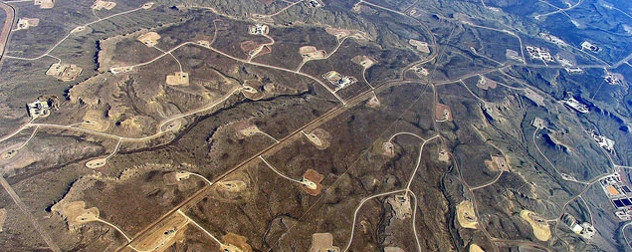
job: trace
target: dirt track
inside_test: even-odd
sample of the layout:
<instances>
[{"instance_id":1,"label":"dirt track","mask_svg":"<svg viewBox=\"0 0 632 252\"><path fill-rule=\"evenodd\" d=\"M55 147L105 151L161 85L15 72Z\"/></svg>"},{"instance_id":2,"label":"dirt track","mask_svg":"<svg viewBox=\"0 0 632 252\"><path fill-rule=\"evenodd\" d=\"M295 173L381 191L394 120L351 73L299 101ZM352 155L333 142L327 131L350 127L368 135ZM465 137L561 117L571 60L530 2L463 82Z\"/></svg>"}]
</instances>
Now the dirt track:
<instances>
[{"instance_id":1,"label":"dirt track","mask_svg":"<svg viewBox=\"0 0 632 252\"><path fill-rule=\"evenodd\" d=\"M25 216L29 219L35 229L40 235L44 241L48 246L49 249L55 252L62 252L59 248L40 224L31 213L27 206L24 203L3 176L4 175L0 175L0 184L6 191L20 209Z\"/></svg>"},{"instance_id":2,"label":"dirt track","mask_svg":"<svg viewBox=\"0 0 632 252\"><path fill-rule=\"evenodd\" d=\"M301 127L297 129L284 138L277 140L280 141L271 145L249 158L212 180L213 184L214 184L237 170L242 168L254 160L257 160L259 156L273 153L281 149L286 145L301 137L302 137L302 131L311 131L318 127L322 124L339 115L346 111L350 108L368 99L372 96L372 90L368 90L350 99L346 105L340 105ZM208 185L198 191L148 226L133 236L132 240L117 249L116 251L123 251L127 248L140 237L146 233L151 233L153 229L157 227L171 215L181 209L185 209L196 204L209 194L212 188L212 185ZM395 82L378 87L379 90L385 89L395 84Z\"/></svg>"},{"instance_id":3,"label":"dirt track","mask_svg":"<svg viewBox=\"0 0 632 252\"><path fill-rule=\"evenodd\" d=\"M0 36L0 67L4 58L5 49L9 41L10 34L12 29L15 22L16 11L13 7L7 4L3 1L0 1L0 7L5 11L6 17Z\"/></svg>"}]
</instances>

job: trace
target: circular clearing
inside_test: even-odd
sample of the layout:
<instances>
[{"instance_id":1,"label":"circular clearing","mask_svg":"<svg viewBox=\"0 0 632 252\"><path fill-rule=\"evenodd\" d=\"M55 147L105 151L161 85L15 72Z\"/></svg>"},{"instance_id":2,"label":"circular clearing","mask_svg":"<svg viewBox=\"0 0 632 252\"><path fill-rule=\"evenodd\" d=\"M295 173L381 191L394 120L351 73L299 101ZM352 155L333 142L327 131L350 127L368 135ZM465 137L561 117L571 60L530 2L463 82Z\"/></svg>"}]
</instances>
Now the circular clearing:
<instances>
[{"instance_id":1,"label":"circular clearing","mask_svg":"<svg viewBox=\"0 0 632 252\"><path fill-rule=\"evenodd\" d=\"M10 149L12 150L7 151L3 153L2 152L1 158L4 160L8 160L14 157L18 152L18 150L14 149Z\"/></svg>"},{"instance_id":2,"label":"circular clearing","mask_svg":"<svg viewBox=\"0 0 632 252\"><path fill-rule=\"evenodd\" d=\"M108 159L102 158L98 158L87 162L86 165L86 167L93 169L101 167L105 165L107 160Z\"/></svg>"}]
</instances>

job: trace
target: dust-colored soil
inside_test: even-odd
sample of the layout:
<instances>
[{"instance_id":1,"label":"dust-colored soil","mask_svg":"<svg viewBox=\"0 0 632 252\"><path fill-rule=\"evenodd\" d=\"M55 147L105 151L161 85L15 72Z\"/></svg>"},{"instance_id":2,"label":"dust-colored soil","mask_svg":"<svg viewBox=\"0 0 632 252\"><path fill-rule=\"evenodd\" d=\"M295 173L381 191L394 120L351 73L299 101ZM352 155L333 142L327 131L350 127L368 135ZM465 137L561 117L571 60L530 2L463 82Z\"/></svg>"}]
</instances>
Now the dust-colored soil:
<instances>
[{"instance_id":1,"label":"dust-colored soil","mask_svg":"<svg viewBox=\"0 0 632 252\"><path fill-rule=\"evenodd\" d=\"M381 104L379 100L375 95L374 97L373 97L366 102L368 103L366 103L368 107L375 108L379 107Z\"/></svg>"},{"instance_id":2,"label":"dust-colored soil","mask_svg":"<svg viewBox=\"0 0 632 252\"><path fill-rule=\"evenodd\" d=\"M95 169L101 167L102 167L106 164L107 160L104 158L99 158L91 160L85 163L86 167L90 168L91 169Z\"/></svg>"},{"instance_id":3,"label":"dust-colored soil","mask_svg":"<svg viewBox=\"0 0 632 252\"><path fill-rule=\"evenodd\" d=\"M457 212L457 220L462 227L465 228L474 229L478 229L478 224L474 211L473 204L470 200L465 200L458 204L456 208Z\"/></svg>"},{"instance_id":4,"label":"dust-colored soil","mask_svg":"<svg viewBox=\"0 0 632 252\"><path fill-rule=\"evenodd\" d=\"M168 185L175 185L179 183L180 181L189 179L189 178L191 174L192 173L186 172L176 171L178 172L173 172L164 174L163 177L163 181Z\"/></svg>"},{"instance_id":5,"label":"dust-colored soil","mask_svg":"<svg viewBox=\"0 0 632 252\"><path fill-rule=\"evenodd\" d=\"M489 170L495 172L504 171L508 171L509 169L508 165L505 158L501 156L493 156L492 155L491 160L485 160L485 165L488 169Z\"/></svg>"},{"instance_id":6,"label":"dust-colored soil","mask_svg":"<svg viewBox=\"0 0 632 252\"><path fill-rule=\"evenodd\" d=\"M497 86L497 82L487 78L483 77L481 77L478 82L476 86L484 90L493 89L495 89Z\"/></svg>"},{"instance_id":7,"label":"dust-colored soil","mask_svg":"<svg viewBox=\"0 0 632 252\"><path fill-rule=\"evenodd\" d=\"M520 213L520 217L528 223L532 227L534 235L537 239L541 241L545 241L549 240L551 236L551 232L550 227L547 222L535 213L531 211L527 210L522 210Z\"/></svg>"},{"instance_id":8,"label":"dust-colored soil","mask_svg":"<svg viewBox=\"0 0 632 252\"><path fill-rule=\"evenodd\" d=\"M469 252L485 252L481 247L476 244L471 244L469 247Z\"/></svg>"},{"instance_id":9,"label":"dust-colored soil","mask_svg":"<svg viewBox=\"0 0 632 252\"><path fill-rule=\"evenodd\" d=\"M7 213L6 209L2 208L1 210L0 208L0 232L4 231L3 230L3 226L5 222L7 217Z\"/></svg>"},{"instance_id":10,"label":"dust-colored soil","mask_svg":"<svg viewBox=\"0 0 632 252\"><path fill-rule=\"evenodd\" d=\"M527 98L535 103L539 106L545 106L544 99L544 97L534 91L533 91L530 89L525 89L525 94L524 94Z\"/></svg>"},{"instance_id":11,"label":"dust-colored soil","mask_svg":"<svg viewBox=\"0 0 632 252\"><path fill-rule=\"evenodd\" d=\"M76 79L81 73L82 72L82 68L77 66L78 65L70 64L66 64L56 63L51 65L51 67L47 70L46 75L55 77L59 80L65 82L71 81Z\"/></svg>"},{"instance_id":12,"label":"dust-colored soil","mask_svg":"<svg viewBox=\"0 0 632 252\"><path fill-rule=\"evenodd\" d=\"M158 33L154 32L147 32L147 33L140 35L137 39L144 44L149 47L152 47L158 44L158 41L161 37Z\"/></svg>"},{"instance_id":13,"label":"dust-colored soil","mask_svg":"<svg viewBox=\"0 0 632 252\"><path fill-rule=\"evenodd\" d=\"M245 88L243 93L245 97L251 100L258 100L264 97L265 95L273 90L273 85L264 85L261 81L257 80L247 80L243 83Z\"/></svg>"},{"instance_id":14,"label":"dust-colored soil","mask_svg":"<svg viewBox=\"0 0 632 252\"><path fill-rule=\"evenodd\" d=\"M178 240L178 234L182 233L183 234L189 221L185 217L179 214L172 214L151 228L148 232L143 232L145 233L129 245L132 246L137 250L144 251L164 251Z\"/></svg>"},{"instance_id":15,"label":"dust-colored soil","mask_svg":"<svg viewBox=\"0 0 632 252\"><path fill-rule=\"evenodd\" d=\"M443 120L452 121L452 113L449 106L445 105L446 104L437 103L435 112L435 116L436 120Z\"/></svg>"},{"instance_id":16,"label":"dust-colored soil","mask_svg":"<svg viewBox=\"0 0 632 252\"><path fill-rule=\"evenodd\" d=\"M113 9L116 5L116 3L111 1L108 1L98 0L96 1L95 1L91 7L91 8L95 10L99 10L104 9L109 10Z\"/></svg>"},{"instance_id":17,"label":"dust-colored soil","mask_svg":"<svg viewBox=\"0 0 632 252\"><path fill-rule=\"evenodd\" d=\"M351 60L352 62L361 66L365 68L369 68L372 66L377 63L377 61L367 56L361 55L360 55L353 57Z\"/></svg>"},{"instance_id":18,"label":"dust-colored soil","mask_svg":"<svg viewBox=\"0 0 632 252\"><path fill-rule=\"evenodd\" d=\"M171 75L167 75L166 80L166 84L174 86L188 86L189 84L189 74L184 72L176 72L175 74Z\"/></svg>"},{"instance_id":19,"label":"dust-colored soil","mask_svg":"<svg viewBox=\"0 0 632 252\"><path fill-rule=\"evenodd\" d=\"M252 252L252 248L251 247L247 242L247 238L233 233L228 233L222 237L223 240L225 244L234 246L242 252Z\"/></svg>"},{"instance_id":20,"label":"dust-colored soil","mask_svg":"<svg viewBox=\"0 0 632 252\"><path fill-rule=\"evenodd\" d=\"M324 178L324 175L323 175L312 169L309 169L304 173L303 178L313 182L318 186L314 189L309 188L305 186L301 187L304 191L313 196L317 196L318 195L322 192L323 188L324 187L320 184Z\"/></svg>"},{"instance_id":21,"label":"dust-colored soil","mask_svg":"<svg viewBox=\"0 0 632 252\"><path fill-rule=\"evenodd\" d=\"M86 209L86 203L83 201L74 201L62 206L62 215L66 217L66 220L68 225L68 229L73 230L79 228L82 224L98 220L100 212L98 208L94 207Z\"/></svg>"},{"instance_id":22,"label":"dust-colored soil","mask_svg":"<svg viewBox=\"0 0 632 252\"><path fill-rule=\"evenodd\" d=\"M4 151L0 154L0 158L2 158L4 160L8 160L14 157L18 152L18 150L12 149L8 149Z\"/></svg>"},{"instance_id":23,"label":"dust-colored soil","mask_svg":"<svg viewBox=\"0 0 632 252\"><path fill-rule=\"evenodd\" d=\"M412 211L409 198L406 198L406 196L402 194L398 194L400 195L395 195L395 197L390 197L387 199L387 203L393 208L395 218L402 220L403 220L412 216Z\"/></svg>"},{"instance_id":24,"label":"dust-colored soil","mask_svg":"<svg viewBox=\"0 0 632 252\"><path fill-rule=\"evenodd\" d=\"M439 151L438 155L438 159L439 161L448 163L450 161L450 157L448 152L446 152L448 151L443 149Z\"/></svg>"},{"instance_id":25,"label":"dust-colored soil","mask_svg":"<svg viewBox=\"0 0 632 252\"><path fill-rule=\"evenodd\" d=\"M244 120L236 122L232 125L237 134L237 138L240 139L244 139L247 137L251 137L260 132L259 128L256 125L252 124L247 120Z\"/></svg>"},{"instance_id":26,"label":"dust-colored soil","mask_svg":"<svg viewBox=\"0 0 632 252\"><path fill-rule=\"evenodd\" d=\"M80 124L80 127L96 131L102 132L108 130L110 126L110 123L105 116L105 112L97 110L87 110L83 117L84 123Z\"/></svg>"},{"instance_id":27,"label":"dust-colored soil","mask_svg":"<svg viewBox=\"0 0 632 252\"><path fill-rule=\"evenodd\" d=\"M307 134L307 138L311 143L315 145L317 149L322 150L324 150L328 148L330 144L329 140L330 140L331 136L328 132L323 129L319 128L318 128Z\"/></svg>"},{"instance_id":28,"label":"dust-colored soil","mask_svg":"<svg viewBox=\"0 0 632 252\"><path fill-rule=\"evenodd\" d=\"M313 59L311 60L318 59L322 59L326 57L327 53L326 51L322 50L318 50L316 47L312 46L304 46L299 48L299 54L305 59Z\"/></svg>"},{"instance_id":29,"label":"dust-colored soil","mask_svg":"<svg viewBox=\"0 0 632 252\"><path fill-rule=\"evenodd\" d=\"M239 171L241 172L236 172L216 183L215 184L214 189L211 194L211 197L218 200L228 202L244 202L249 200L253 195L252 189L255 185L251 185L252 181L248 173Z\"/></svg>"},{"instance_id":30,"label":"dust-colored soil","mask_svg":"<svg viewBox=\"0 0 632 252\"><path fill-rule=\"evenodd\" d=\"M311 246L309 250L309 252L317 252L333 250L335 251L339 251L339 248L333 246L333 235L330 233L314 233L312 236L312 241Z\"/></svg>"},{"instance_id":31,"label":"dust-colored soil","mask_svg":"<svg viewBox=\"0 0 632 252\"><path fill-rule=\"evenodd\" d=\"M386 155L388 157L394 157L395 155L395 148L393 144L389 142L385 142L384 144L383 142L382 148L384 155Z\"/></svg>"},{"instance_id":32,"label":"dust-colored soil","mask_svg":"<svg viewBox=\"0 0 632 252\"><path fill-rule=\"evenodd\" d=\"M414 47L415 47L415 49L424 53L430 53L430 49L428 43L412 39L410 39L409 42L410 45Z\"/></svg>"}]
</instances>

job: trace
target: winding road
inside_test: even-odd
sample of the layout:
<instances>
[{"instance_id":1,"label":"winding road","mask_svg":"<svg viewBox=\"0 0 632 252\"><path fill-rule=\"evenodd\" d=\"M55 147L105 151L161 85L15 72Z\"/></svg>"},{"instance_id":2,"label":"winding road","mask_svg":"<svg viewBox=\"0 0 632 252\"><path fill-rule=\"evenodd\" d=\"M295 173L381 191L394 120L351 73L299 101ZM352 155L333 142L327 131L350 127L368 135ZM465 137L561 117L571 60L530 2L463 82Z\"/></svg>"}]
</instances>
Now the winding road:
<instances>
[{"instance_id":1,"label":"winding road","mask_svg":"<svg viewBox=\"0 0 632 252\"><path fill-rule=\"evenodd\" d=\"M17 13L15 8L3 1L0 1L0 6L5 12L5 21L2 30L0 34L0 67L2 64L2 62L5 57L6 48L9 42L10 35L13 29L13 26L16 20Z\"/></svg>"}]
</instances>

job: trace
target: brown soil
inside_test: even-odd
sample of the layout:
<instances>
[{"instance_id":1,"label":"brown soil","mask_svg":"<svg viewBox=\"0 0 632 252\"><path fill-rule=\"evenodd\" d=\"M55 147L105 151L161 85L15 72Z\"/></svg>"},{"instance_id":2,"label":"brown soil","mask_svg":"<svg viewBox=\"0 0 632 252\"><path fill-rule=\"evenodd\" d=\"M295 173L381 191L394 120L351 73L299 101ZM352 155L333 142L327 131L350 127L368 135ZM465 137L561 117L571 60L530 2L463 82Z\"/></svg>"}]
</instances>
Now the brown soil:
<instances>
[{"instance_id":1,"label":"brown soil","mask_svg":"<svg viewBox=\"0 0 632 252\"><path fill-rule=\"evenodd\" d=\"M130 245L136 249L142 251L164 251L176 242L181 236L177 234L184 234L187 227L188 220L180 214L172 214L157 224L150 230L146 232Z\"/></svg>"},{"instance_id":2,"label":"brown soil","mask_svg":"<svg viewBox=\"0 0 632 252\"><path fill-rule=\"evenodd\" d=\"M158 44L158 41L161 37L158 33L154 32L148 32L146 33L141 35L137 37L137 39L147 46L150 47L154 46Z\"/></svg>"},{"instance_id":3,"label":"brown soil","mask_svg":"<svg viewBox=\"0 0 632 252\"><path fill-rule=\"evenodd\" d=\"M188 86L189 84L189 74L184 72L177 72L172 75L167 75L166 79L166 83L167 85L178 86Z\"/></svg>"},{"instance_id":4,"label":"brown soil","mask_svg":"<svg viewBox=\"0 0 632 252\"><path fill-rule=\"evenodd\" d=\"M312 46L304 46L299 48L299 53L303 58L308 59L321 59L325 58L327 54L326 51L322 50L318 50L316 47Z\"/></svg>"},{"instance_id":5,"label":"brown soil","mask_svg":"<svg viewBox=\"0 0 632 252\"><path fill-rule=\"evenodd\" d=\"M469 248L469 252L485 252L481 247L476 244L471 244Z\"/></svg>"},{"instance_id":6,"label":"brown soil","mask_svg":"<svg viewBox=\"0 0 632 252\"><path fill-rule=\"evenodd\" d=\"M373 59L363 55L359 55L354 57L351 59L352 62L361 66L365 68L369 68L375 64L376 62L377 61Z\"/></svg>"},{"instance_id":7,"label":"brown soil","mask_svg":"<svg viewBox=\"0 0 632 252\"><path fill-rule=\"evenodd\" d=\"M550 239L551 235L551 231L548 223L535 213L531 211L527 210L522 210L520 213L520 217L528 223L532 227L534 235L538 240L542 241L546 241Z\"/></svg>"},{"instance_id":8,"label":"brown soil","mask_svg":"<svg viewBox=\"0 0 632 252\"><path fill-rule=\"evenodd\" d=\"M438 120L443 120L452 121L452 113L449 106L445 105L446 104L437 103L435 113L435 119Z\"/></svg>"},{"instance_id":9,"label":"brown soil","mask_svg":"<svg viewBox=\"0 0 632 252\"><path fill-rule=\"evenodd\" d=\"M395 155L395 148L393 144L389 142L385 142L382 146L383 152L387 157L394 157Z\"/></svg>"},{"instance_id":10,"label":"brown soil","mask_svg":"<svg viewBox=\"0 0 632 252\"><path fill-rule=\"evenodd\" d=\"M251 51L255 49L256 49L259 45L260 44L254 41L249 40L240 43L240 47L243 52L247 54Z\"/></svg>"},{"instance_id":11,"label":"brown soil","mask_svg":"<svg viewBox=\"0 0 632 252\"><path fill-rule=\"evenodd\" d=\"M319 183L323 181L324 177L325 176L312 169L309 169L304 173L303 178L304 178L315 183L316 183L317 187L316 189L311 189L305 186L301 186L302 190L309 194L313 196L317 196L318 195L322 192L323 188L323 186Z\"/></svg>"},{"instance_id":12,"label":"brown soil","mask_svg":"<svg viewBox=\"0 0 632 252\"><path fill-rule=\"evenodd\" d=\"M94 110L87 110L83 117L84 123L83 123L79 125L80 127L96 131L102 132L107 130L110 126L110 122L104 117L105 113L104 111Z\"/></svg>"},{"instance_id":13,"label":"brown soil","mask_svg":"<svg viewBox=\"0 0 632 252\"><path fill-rule=\"evenodd\" d=\"M478 82L476 86L484 90L493 89L495 89L497 86L497 82L487 78L483 77L481 77Z\"/></svg>"},{"instance_id":14,"label":"brown soil","mask_svg":"<svg viewBox=\"0 0 632 252\"><path fill-rule=\"evenodd\" d=\"M406 195L399 194L392 197L387 198L387 203L389 203L393 209L395 218L402 220L411 217L412 212L410 199L405 196Z\"/></svg>"},{"instance_id":15,"label":"brown soil","mask_svg":"<svg viewBox=\"0 0 632 252\"><path fill-rule=\"evenodd\" d=\"M243 120L233 123L233 129L234 129L236 133L237 139L245 139L246 137L250 137L256 134L260 131L257 127L257 126L253 124L248 120L246 119L247 120Z\"/></svg>"},{"instance_id":16,"label":"brown soil","mask_svg":"<svg viewBox=\"0 0 632 252\"><path fill-rule=\"evenodd\" d=\"M311 246L308 252L315 252L328 251L328 249L337 249L333 251L339 251L339 249L338 248L333 246L333 235L330 233L315 233L312 235L312 239Z\"/></svg>"},{"instance_id":17,"label":"brown soil","mask_svg":"<svg viewBox=\"0 0 632 252\"><path fill-rule=\"evenodd\" d=\"M247 238L233 233L228 233L222 237L223 240L225 244L229 244L234 246L238 248L241 252L252 252L252 248L251 247L247 242Z\"/></svg>"},{"instance_id":18,"label":"brown soil","mask_svg":"<svg viewBox=\"0 0 632 252\"><path fill-rule=\"evenodd\" d=\"M380 106L381 104L379 100L375 95L374 97L373 97L367 101L366 105L369 107L374 108L376 108Z\"/></svg>"},{"instance_id":19,"label":"brown soil","mask_svg":"<svg viewBox=\"0 0 632 252\"><path fill-rule=\"evenodd\" d=\"M68 225L68 229L73 230L79 228L83 224L89 222L96 221L99 217L100 212L99 212L98 208L94 207L86 209L86 203L83 201L73 201L62 207L62 215L66 217L66 220Z\"/></svg>"},{"instance_id":20,"label":"brown soil","mask_svg":"<svg viewBox=\"0 0 632 252\"><path fill-rule=\"evenodd\" d=\"M249 99L252 100L258 100L264 97L266 93L266 92L262 91L264 90L264 85L261 81L257 80L247 80L244 82L244 86L249 87L256 92L243 92L244 96Z\"/></svg>"},{"instance_id":21,"label":"brown soil","mask_svg":"<svg viewBox=\"0 0 632 252\"><path fill-rule=\"evenodd\" d=\"M4 231L3 230L3 228L4 222L5 222L7 217L7 213L6 209L2 208L1 210L0 208L0 232Z\"/></svg>"},{"instance_id":22,"label":"brown soil","mask_svg":"<svg viewBox=\"0 0 632 252\"><path fill-rule=\"evenodd\" d=\"M460 225L464 228L474 229L478 229L478 224L474 211L472 202L468 200L463 201L457 205L456 209L457 213L457 220Z\"/></svg>"},{"instance_id":23,"label":"brown soil","mask_svg":"<svg viewBox=\"0 0 632 252\"><path fill-rule=\"evenodd\" d=\"M328 132L321 128L318 128L307 134L307 137L310 142L315 145L317 149L322 150L324 150L328 148L330 144L329 140L330 140L331 136Z\"/></svg>"},{"instance_id":24,"label":"brown soil","mask_svg":"<svg viewBox=\"0 0 632 252\"><path fill-rule=\"evenodd\" d=\"M234 173L218 182L215 184L213 192L211 193L211 197L218 200L228 202L243 202L247 201L254 196L250 188L254 188L254 185L251 185L252 182L248 173L241 171Z\"/></svg>"},{"instance_id":25,"label":"brown soil","mask_svg":"<svg viewBox=\"0 0 632 252\"><path fill-rule=\"evenodd\" d=\"M501 156L493 156L492 155L491 160L485 160L485 165L490 171L494 172L505 171L509 171L509 167L507 163L505 158Z\"/></svg>"}]
</instances>

